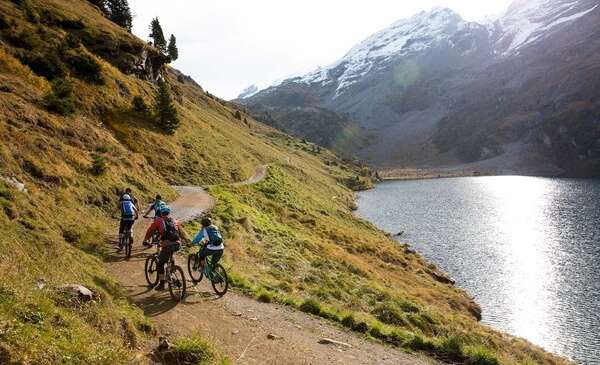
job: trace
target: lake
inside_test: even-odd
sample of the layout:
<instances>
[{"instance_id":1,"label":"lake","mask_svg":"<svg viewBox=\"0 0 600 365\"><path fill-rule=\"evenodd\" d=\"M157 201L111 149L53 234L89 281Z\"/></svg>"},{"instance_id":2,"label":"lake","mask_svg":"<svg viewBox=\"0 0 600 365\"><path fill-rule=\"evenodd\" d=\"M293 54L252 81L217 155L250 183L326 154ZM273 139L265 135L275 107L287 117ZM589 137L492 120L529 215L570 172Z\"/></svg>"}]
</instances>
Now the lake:
<instances>
[{"instance_id":1,"label":"lake","mask_svg":"<svg viewBox=\"0 0 600 365\"><path fill-rule=\"evenodd\" d=\"M600 179L567 179L503 176L389 182L381 183L373 190L360 193L358 200L358 214L389 233L405 232L400 240L407 243L454 278L459 286L471 294L483 309L483 322L495 328L524 338L548 350L584 364L600 364Z\"/></svg>"}]
</instances>

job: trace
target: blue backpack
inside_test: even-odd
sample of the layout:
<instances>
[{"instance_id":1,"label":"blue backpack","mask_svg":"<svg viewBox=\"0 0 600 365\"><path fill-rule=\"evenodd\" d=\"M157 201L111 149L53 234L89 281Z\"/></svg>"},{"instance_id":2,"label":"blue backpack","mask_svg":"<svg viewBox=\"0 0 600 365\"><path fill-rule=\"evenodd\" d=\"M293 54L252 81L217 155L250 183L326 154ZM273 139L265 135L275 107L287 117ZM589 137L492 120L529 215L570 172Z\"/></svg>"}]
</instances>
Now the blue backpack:
<instances>
[{"instance_id":1,"label":"blue backpack","mask_svg":"<svg viewBox=\"0 0 600 365\"><path fill-rule=\"evenodd\" d=\"M130 200L125 200L121 202L121 210L122 216L129 217L134 216L135 212L134 209L134 205L132 201Z\"/></svg>"},{"instance_id":2,"label":"blue backpack","mask_svg":"<svg viewBox=\"0 0 600 365\"><path fill-rule=\"evenodd\" d=\"M212 225L205 228L206 231L209 239L209 245L214 246L219 246L223 243L223 239L221 234L219 230L216 226Z\"/></svg>"}]
</instances>

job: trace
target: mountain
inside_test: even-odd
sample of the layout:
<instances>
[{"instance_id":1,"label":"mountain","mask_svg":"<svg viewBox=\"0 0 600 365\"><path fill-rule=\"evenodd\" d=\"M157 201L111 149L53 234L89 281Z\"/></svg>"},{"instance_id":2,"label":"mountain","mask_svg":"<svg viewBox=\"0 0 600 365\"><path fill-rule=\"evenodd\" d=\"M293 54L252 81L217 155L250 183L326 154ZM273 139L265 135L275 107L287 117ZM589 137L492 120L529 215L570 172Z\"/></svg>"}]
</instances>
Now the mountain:
<instances>
[{"instance_id":1,"label":"mountain","mask_svg":"<svg viewBox=\"0 0 600 365\"><path fill-rule=\"evenodd\" d=\"M259 88L255 85L251 85L242 91L238 97L240 99L242 99L250 97L257 93L259 90Z\"/></svg>"},{"instance_id":2,"label":"mountain","mask_svg":"<svg viewBox=\"0 0 600 365\"><path fill-rule=\"evenodd\" d=\"M323 115L323 109L346 116L348 125L356 127L357 135L364 137L346 141L342 148L334 143L330 147L353 153L379 167L395 168L402 167L467 169L501 173L515 172L555 175L595 175L599 173L600 150L596 141L598 129L594 119L597 114L598 40L600 9L594 1L538 1L517 1L497 20L484 24L465 21L451 9L437 8L399 21L361 42L334 64L299 77L292 78L238 101L254 111L274 110L277 114L271 124L287 130L293 124L292 134L306 136L318 134L313 128L321 128L334 142L342 127L334 128L336 118L319 120L318 124L311 122L303 129L298 121L289 122L287 110L311 107Z\"/></svg>"}]
</instances>

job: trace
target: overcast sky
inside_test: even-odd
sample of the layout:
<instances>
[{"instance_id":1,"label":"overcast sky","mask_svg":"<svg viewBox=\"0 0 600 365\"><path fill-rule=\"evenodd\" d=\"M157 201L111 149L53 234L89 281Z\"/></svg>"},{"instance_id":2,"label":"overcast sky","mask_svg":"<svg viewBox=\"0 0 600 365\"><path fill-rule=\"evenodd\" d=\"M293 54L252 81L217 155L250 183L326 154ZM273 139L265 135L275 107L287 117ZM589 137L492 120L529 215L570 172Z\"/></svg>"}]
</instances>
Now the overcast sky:
<instances>
[{"instance_id":1,"label":"overcast sky","mask_svg":"<svg viewBox=\"0 0 600 365\"><path fill-rule=\"evenodd\" d=\"M273 0L129 0L134 16L134 33L144 39L148 38L148 25L153 17L158 16L167 38L172 32L177 38L180 59L173 66L190 75L207 90L225 99L235 98L245 87L253 84L264 87L277 80L295 74L308 72L319 66L325 66L340 58L353 46L373 33L402 18L408 17L422 10L429 10L435 6L446 6L460 13L466 20L480 20L487 16L499 14L507 8L512 0L311 0L295 1Z\"/></svg>"}]
</instances>

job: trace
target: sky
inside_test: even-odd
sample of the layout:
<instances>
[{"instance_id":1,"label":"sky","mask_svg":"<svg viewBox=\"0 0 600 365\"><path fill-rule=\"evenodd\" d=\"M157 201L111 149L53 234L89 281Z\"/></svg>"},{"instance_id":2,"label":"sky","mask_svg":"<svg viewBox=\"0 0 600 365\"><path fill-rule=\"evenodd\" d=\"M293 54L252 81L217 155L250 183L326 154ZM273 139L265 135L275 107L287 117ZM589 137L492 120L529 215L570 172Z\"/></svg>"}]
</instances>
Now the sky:
<instances>
[{"instance_id":1,"label":"sky","mask_svg":"<svg viewBox=\"0 0 600 365\"><path fill-rule=\"evenodd\" d=\"M148 26L152 18L158 16L167 40L171 33L176 35L180 59L173 63L174 67L191 76L208 91L225 99L235 98L243 89L254 84L260 87L265 87L278 80L294 75L306 73L320 66L327 66L343 56L353 46L372 34L398 20L435 6L445 6L457 11L467 20L478 21L486 17L500 14L510 5L511 0L312 0L295 1L274 0L128 0L134 16L133 32L143 39L148 39Z\"/></svg>"}]
</instances>

